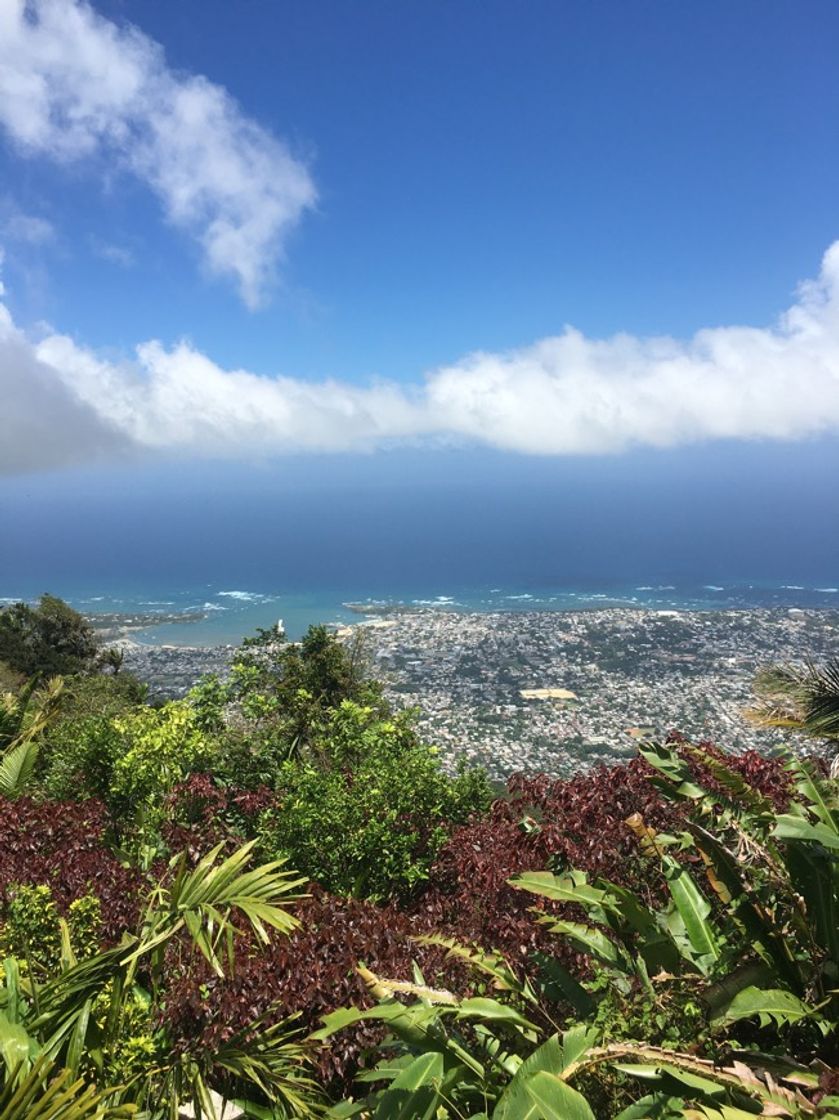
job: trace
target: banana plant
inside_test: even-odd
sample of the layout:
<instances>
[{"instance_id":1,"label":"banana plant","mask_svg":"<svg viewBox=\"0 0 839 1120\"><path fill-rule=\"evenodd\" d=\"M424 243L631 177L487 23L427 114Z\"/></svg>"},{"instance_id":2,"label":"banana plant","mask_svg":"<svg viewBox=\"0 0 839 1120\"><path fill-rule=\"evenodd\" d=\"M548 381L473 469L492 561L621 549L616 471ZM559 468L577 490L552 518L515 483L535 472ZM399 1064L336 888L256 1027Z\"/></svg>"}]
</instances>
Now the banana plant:
<instances>
[{"instance_id":1,"label":"banana plant","mask_svg":"<svg viewBox=\"0 0 839 1120\"><path fill-rule=\"evenodd\" d=\"M839 1013L836 990L839 986L839 782L820 775L812 764L789 755L786 762L793 795L787 812L777 814L771 804L720 758L696 747L647 746L641 753L659 775L661 789L670 797L690 803L687 824L693 847L704 863L708 882L731 924L744 954L760 962L772 991L782 991L819 1006L821 1026L835 1028ZM693 760L711 773L721 789L712 791L695 782L689 764Z\"/></svg>"},{"instance_id":2,"label":"banana plant","mask_svg":"<svg viewBox=\"0 0 839 1120\"><path fill-rule=\"evenodd\" d=\"M640 1084L647 1091L614 1120L745 1120L758 1114L796 1120L839 1120L839 1098L825 1094L819 1098L819 1073L791 1061L776 1061L773 1070L755 1070L739 1056L726 1066L686 1053L633 1042L609 1042L599 1038L597 1030L583 1023L547 1035L502 1000L460 997L449 991L425 987L419 974L414 982L385 980L363 968L359 969L377 1003L369 1009L343 1008L326 1016L312 1039L323 1041L358 1022L379 1022L388 1032L380 1047L384 1057L357 1080L372 1089L332 1107L327 1114L333 1120L346 1120L354 1116L390 1120L595 1120L595 1111L579 1086L605 1068Z\"/></svg>"},{"instance_id":3,"label":"banana plant","mask_svg":"<svg viewBox=\"0 0 839 1120\"><path fill-rule=\"evenodd\" d=\"M721 956L721 934L711 917L711 907L687 869L671 856L663 853L662 865L670 897L668 906L658 911L651 910L633 893L602 878L591 883L583 871L571 871L558 876L549 872L525 873L509 880L511 886L555 901L578 905L584 909L595 925L559 918L552 914L541 914L538 920L547 925L550 931L565 936L580 949L597 959L607 968L628 976L635 976L647 987L651 985L650 977L662 972L672 974L682 969L703 976L710 975Z\"/></svg>"}]
</instances>

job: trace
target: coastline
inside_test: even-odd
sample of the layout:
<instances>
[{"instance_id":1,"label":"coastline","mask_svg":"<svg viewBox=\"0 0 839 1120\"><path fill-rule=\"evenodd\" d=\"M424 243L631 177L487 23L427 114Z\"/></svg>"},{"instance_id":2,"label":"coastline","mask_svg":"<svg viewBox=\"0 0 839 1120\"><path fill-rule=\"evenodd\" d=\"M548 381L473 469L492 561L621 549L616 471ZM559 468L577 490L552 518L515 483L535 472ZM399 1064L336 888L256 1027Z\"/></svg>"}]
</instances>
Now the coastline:
<instances>
[{"instance_id":1,"label":"coastline","mask_svg":"<svg viewBox=\"0 0 839 1120\"><path fill-rule=\"evenodd\" d=\"M766 663L839 656L839 609L759 608L710 612L629 607L605 607L581 610L462 612L432 608L376 614L335 629L341 640L359 640L374 676L383 680L388 698L399 708L417 708L422 736L438 748L449 769L461 758L485 765L494 777L504 778L516 770L541 770L563 776L632 756L639 737L665 734L672 729L740 751L751 747L769 752L789 740L788 734L752 727L741 713L750 700L753 675ZM149 683L156 700L181 695L205 672L224 672L236 646L149 645L124 637L125 667Z\"/></svg>"},{"instance_id":2,"label":"coastline","mask_svg":"<svg viewBox=\"0 0 839 1120\"><path fill-rule=\"evenodd\" d=\"M696 583L641 583L608 586L521 588L506 586L451 587L446 595L426 588L368 591L323 588L301 591L232 586L228 584L173 587L166 585L106 593L57 586L54 592L88 617L97 629L108 631L113 638L122 632L145 644L196 647L235 645L261 628L270 628L281 618L288 637L299 639L310 624L352 625L365 618L399 618L429 611L467 614L519 613L533 611L581 612L608 609L708 612L757 609L833 609L839 607L838 581L817 583L723 581Z\"/></svg>"}]
</instances>

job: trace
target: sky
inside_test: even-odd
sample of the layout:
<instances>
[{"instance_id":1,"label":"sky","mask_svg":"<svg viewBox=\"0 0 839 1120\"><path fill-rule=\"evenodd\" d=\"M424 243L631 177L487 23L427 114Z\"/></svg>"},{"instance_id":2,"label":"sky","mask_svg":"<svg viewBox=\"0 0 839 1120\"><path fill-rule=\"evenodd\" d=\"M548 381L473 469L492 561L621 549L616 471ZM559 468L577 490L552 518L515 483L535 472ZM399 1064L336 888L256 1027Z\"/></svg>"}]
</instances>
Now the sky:
<instances>
[{"instance_id":1,"label":"sky","mask_svg":"<svg viewBox=\"0 0 839 1120\"><path fill-rule=\"evenodd\" d=\"M833 0L673 3L657 0L401 1L228 0L0 0L0 504L60 494L73 501L112 488L161 497L175 490L206 499L221 487L257 496L272 486L414 485L417 478L490 488L506 476L550 489L603 472L646 486L650 454L664 478L700 480L711 455L728 465L717 497L749 477L754 488L782 470L790 489L816 488L828 519L836 514L831 477L839 447L838 9Z\"/></svg>"}]
</instances>

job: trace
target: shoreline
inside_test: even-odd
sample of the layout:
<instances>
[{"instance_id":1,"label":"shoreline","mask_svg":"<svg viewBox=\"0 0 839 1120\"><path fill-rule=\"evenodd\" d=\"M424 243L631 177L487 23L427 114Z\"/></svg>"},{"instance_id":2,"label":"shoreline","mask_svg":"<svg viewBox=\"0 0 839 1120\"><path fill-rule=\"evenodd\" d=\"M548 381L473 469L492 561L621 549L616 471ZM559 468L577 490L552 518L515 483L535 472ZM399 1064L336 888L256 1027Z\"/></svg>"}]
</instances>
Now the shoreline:
<instances>
[{"instance_id":1,"label":"shoreline","mask_svg":"<svg viewBox=\"0 0 839 1120\"><path fill-rule=\"evenodd\" d=\"M419 708L418 727L423 739L438 747L448 769L460 758L485 765L494 777L504 778L516 770L542 770L561 776L633 756L640 731L658 736L677 729L696 739L710 739L729 749L775 749L790 736L752 726L741 716L750 699L753 675L766 663L839 657L839 608L756 608L707 612L604 607L574 611L505 611L468 613L431 609L363 619L335 630L341 640L360 640L373 676L383 681L387 698L398 708ZM150 645L124 638L125 668L149 684L155 700L183 695L203 674L225 671L237 646Z\"/></svg>"}]
</instances>

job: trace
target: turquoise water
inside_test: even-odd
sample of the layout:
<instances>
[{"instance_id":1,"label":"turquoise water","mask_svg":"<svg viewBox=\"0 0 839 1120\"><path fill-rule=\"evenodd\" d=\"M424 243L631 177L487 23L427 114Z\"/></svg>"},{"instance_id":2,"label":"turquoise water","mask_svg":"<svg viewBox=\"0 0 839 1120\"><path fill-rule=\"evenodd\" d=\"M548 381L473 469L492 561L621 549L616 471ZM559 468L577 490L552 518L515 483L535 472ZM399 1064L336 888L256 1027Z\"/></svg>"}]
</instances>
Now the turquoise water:
<instances>
[{"instance_id":1,"label":"turquoise water","mask_svg":"<svg viewBox=\"0 0 839 1120\"><path fill-rule=\"evenodd\" d=\"M400 604L418 608L471 612L549 610L579 610L616 607L665 610L719 610L765 608L839 608L839 586L824 584L817 586L738 582L726 583L686 584L639 583L621 587L557 588L474 587L391 590L387 594L362 587L353 593L340 589L303 593L280 588L210 584L105 591L81 587L55 587L51 589L89 616L114 613L153 620L133 637L148 644L201 645L236 644L259 627L271 627L281 620L289 638L297 638L313 623L345 624L360 620L364 615L347 608L348 603L369 605L373 611ZM13 587L2 587L3 599L30 598L36 593ZM189 614L191 621L166 621L175 614Z\"/></svg>"}]
</instances>

